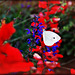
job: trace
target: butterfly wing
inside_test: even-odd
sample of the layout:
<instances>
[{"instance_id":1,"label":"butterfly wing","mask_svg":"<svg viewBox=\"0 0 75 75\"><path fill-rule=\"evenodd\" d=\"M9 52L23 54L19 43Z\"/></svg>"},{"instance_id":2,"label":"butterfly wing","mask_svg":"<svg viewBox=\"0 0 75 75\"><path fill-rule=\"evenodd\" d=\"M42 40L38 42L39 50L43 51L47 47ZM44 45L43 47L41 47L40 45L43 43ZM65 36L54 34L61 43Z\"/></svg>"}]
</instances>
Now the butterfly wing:
<instances>
[{"instance_id":1,"label":"butterfly wing","mask_svg":"<svg viewBox=\"0 0 75 75\"><path fill-rule=\"evenodd\" d=\"M49 31L44 31L43 34L43 38L45 45L50 46L51 46L55 43L61 39L61 37L57 34L53 32Z\"/></svg>"}]
</instances>

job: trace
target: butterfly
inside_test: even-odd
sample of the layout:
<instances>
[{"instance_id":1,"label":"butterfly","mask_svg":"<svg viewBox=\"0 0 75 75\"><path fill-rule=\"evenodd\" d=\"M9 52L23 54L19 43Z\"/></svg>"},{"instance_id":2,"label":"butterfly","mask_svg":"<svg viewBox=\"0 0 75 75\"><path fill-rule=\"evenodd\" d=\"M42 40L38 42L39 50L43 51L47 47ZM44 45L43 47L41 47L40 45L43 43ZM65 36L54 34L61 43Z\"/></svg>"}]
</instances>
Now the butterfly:
<instances>
[{"instance_id":1,"label":"butterfly","mask_svg":"<svg viewBox=\"0 0 75 75\"><path fill-rule=\"evenodd\" d=\"M43 31L43 40L45 45L47 46L51 46L55 43L59 41L61 38L59 35L51 31Z\"/></svg>"}]
</instances>

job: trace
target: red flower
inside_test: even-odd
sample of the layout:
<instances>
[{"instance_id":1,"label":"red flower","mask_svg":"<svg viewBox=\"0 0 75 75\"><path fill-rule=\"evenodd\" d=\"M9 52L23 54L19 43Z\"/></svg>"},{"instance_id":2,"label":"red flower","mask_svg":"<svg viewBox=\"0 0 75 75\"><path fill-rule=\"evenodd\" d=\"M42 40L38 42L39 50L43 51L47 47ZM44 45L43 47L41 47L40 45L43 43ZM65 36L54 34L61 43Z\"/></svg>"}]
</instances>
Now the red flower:
<instances>
[{"instance_id":1,"label":"red flower","mask_svg":"<svg viewBox=\"0 0 75 75\"><path fill-rule=\"evenodd\" d=\"M63 39L59 40L59 43L63 42L62 41L62 40Z\"/></svg>"},{"instance_id":2,"label":"red flower","mask_svg":"<svg viewBox=\"0 0 75 75\"><path fill-rule=\"evenodd\" d=\"M43 47L45 46L44 41L41 41L42 48Z\"/></svg>"},{"instance_id":3,"label":"red flower","mask_svg":"<svg viewBox=\"0 0 75 75\"><path fill-rule=\"evenodd\" d=\"M43 65L43 61L41 60L39 60L37 64L38 66L42 66Z\"/></svg>"},{"instance_id":4,"label":"red flower","mask_svg":"<svg viewBox=\"0 0 75 75\"><path fill-rule=\"evenodd\" d=\"M61 12L60 6L55 5L55 6L52 7L50 12L53 11L55 15L56 12Z\"/></svg>"},{"instance_id":5,"label":"red flower","mask_svg":"<svg viewBox=\"0 0 75 75\"><path fill-rule=\"evenodd\" d=\"M13 47L8 43L6 44L1 46L0 48L0 52L7 54L6 55L6 59L4 61L8 63L10 62L11 63L15 61L15 62L22 61L24 60L21 53L18 49Z\"/></svg>"},{"instance_id":6,"label":"red flower","mask_svg":"<svg viewBox=\"0 0 75 75\"><path fill-rule=\"evenodd\" d=\"M1 52L0 59L0 66L1 64L0 69L0 74L4 74L13 72L17 72L22 71L26 72L30 70L30 67L34 66L33 65L33 63L31 62L25 62L24 57L23 59L22 55L18 49L11 46L9 46L11 45L7 43L7 44L0 46L0 54ZM2 59L1 60L1 58L2 58Z\"/></svg>"},{"instance_id":7,"label":"red flower","mask_svg":"<svg viewBox=\"0 0 75 75\"><path fill-rule=\"evenodd\" d=\"M22 56L21 52L16 48L12 47L9 43L3 44L4 41L10 39L10 38L15 31L16 31L13 26L13 21L7 24L3 23L2 22L2 26L0 30L0 74L5 74L13 72L26 72L30 70L31 69L29 68L34 66L32 62L26 62Z\"/></svg>"},{"instance_id":8,"label":"red flower","mask_svg":"<svg viewBox=\"0 0 75 75\"><path fill-rule=\"evenodd\" d=\"M37 70L35 74L42 74L44 67L45 66L39 66L41 67L37 67Z\"/></svg>"},{"instance_id":9,"label":"red flower","mask_svg":"<svg viewBox=\"0 0 75 75\"><path fill-rule=\"evenodd\" d=\"M50 0L49 3L56 4L60 4L61 3L60 0L55 1L55 0L50 1L52 0Z\"/></svg>"},{"instance_id":10,"label":"red flower","mask_svg":"<svg viewBox=\"0 0 75 75\"><path fill-rule=\"evenodd\" d=\"M58 27L58 23L54 24L51 24L50 27L53 28L57 28Z\"/></svg>"},{"instance_id":11,"label":"red flower","mask_svg":"<svg viewBox=\"0 0 75 75\"><path fill-rule=\"evenodd\" d=\"M63 8L62 9L64 10L61 10L64 15L66 8L69 6L66 5L61 7Z\"/></svg>"},{"instance_id":12,"label":"red flower","mask_svg":"<svg viewBox=\"0 0 75 75\"><path fill-rule=\"evenodd\" d=\"M33 47L32 52L36 51L36 52L40 51L40 47L38 46L37 45L35 50Z\"/></svg>"},{"instance_id":13,"label":"red flower","mask_svg":"<svg viewBox=\"0 0 75 75\"><path fill-rule=\"evenodd\" d=\"M51 14L55 14L57 12L53 10L52 9L49 13L51 16Z\"/></svg>"},{"instance_id":14,"label":"red flower","mask_svg":"<svg viewBox=\"0 0 75 75\"><path fill-rule=\"evenodd\" d=\"M0 64L3 63L6 56L2 53L0 51Z\"/></svg>"},{"instance_id":15,"label":"red flower","mask_svg":"<svg viewBox=\"0 0 75 75\"><path fill-rule=\"evenodd\" d=\"M35 38L41 39L40 36L36 35L35 34Z\"/></svg>"},{"instance_id":16,"label":"red flower","mask_svg":"<svg viewBox=\"0 0 75 75\"><path fill-rule=\"evenodd\" d=\"M45 52L45 56L53 56L53 52L52 51L50 52Z\"/></svg>"},{"instance_id":17,"label":"red flower","mask_svg":"<svg viewBox=\"0 0 75 75\"><path fill-rule=\"evenodd\" d=\"M59 50L57 50L53 53L59 53Z\"/></svg>"},{"instance_id":18,"label":"red flower","mask_svg":"<svg viewBox=\"0 0 75 75\"><path fill-rule=\"evenodd\" d=\"M38 16L41 17L43 17L44 16L42 12L40 12Z\"/></svg>"},{"instance_id":19,"label":"red flower","mask_svg":"<svg viewBox=\"0 0 75 75\"><path fill-rule=\"evenodd\" d=\"M47 22L49 19L49 18L46 14L44 17L46 20Z\"/></svg>"},{"instance_id":20,"label":"red flower","mask_svg":"<svg viewBox=\"0 0 75 75\"><path fill-rule=\"evenodd\" d=\"M0 65L0 74L6 74L14 72L26 72L30 70L30 67L34 66L32 65L33 66L29 65L33 63L30 62L16 62L12 63L3 63L1 67Z\"/></svg>"},{"instance_id":21,"label":"red flower","mask_svg":"<svg viewBox=\"0 0 75 75\"><path fill-rule=\"evenodd\" d=\"M54 55L58 58L63 58L63 55L59 54Z\"/></svg>"},{"instance_id":22,"label":"red flower","mask_svg":"<svg viewBox=\"0 0 75 75\"><path fill-rule=\"evenodd\" d=\"M58 64L57 62L56 66L59 67L61 67L59 62Z\"/></svg>"},{"instance_id":23,"label":"red flower","mask_svg":"<svg viewBox=\"0 0 75 75\"><path fill-rule=\"evenodd\" d=\"M50 74L48 75L53 75L56 74L52 71L48 71L45 73L45 75Z\"/></svg>"},{"instance_id":24,"label":"red flower","mask_svg":"<svg viewBox=\"0 0 75 75\"><path fill-rule=\"evenodd\" d=\"M38 23L36 23L32 22L31 25L31 26L35 26L33 25L38 26Z\"/></svg>"},{"instance_id":25,"label":"red flower","mask_svg":"<svg viewBox=\"0 0 75 75\"><path fill-rule=\"evenodd\" d=\"M47 8L47 2L45 1L39 1L39 7L42 8Z\"/></svg>"},{"instance_id":26,"label":"red flower","mask_svg":"<svg viewBox=\"0 0 75 75\"><path fill-rule=\"evenodd\" d=\"M15 34L15 30L16 31L13 27L14 22L13 21L7 24L2 24L2 26L0 30L0 44L1 44L6 40L10 39L10 37L11 37L14 32Z\"/></svg>"},{"instance_id":27,"label":"red flower","mask_svg":"<svg viewBox=\"0 0 75 75\"><path fill-rule=\"evenodd\" d=\"M57 11L60 7L61 6L55 5L50 9L53 10Z\"/></svg>"},{"instance_id":28,"label":"red flower","mask_svg":"<svg viewBox=\"0 0 75 75\"><path fill-rule=\"evenodd\" d=\"M41 60L41 56L39 54L35 53L34 52L33 58L37 60Z\"/></svg>"},{"instance_id":29,"label":"red flower","mask_svg":"<svg viewBox=\"0 0 75 75\"><path fill-rule=\"evenodd\" d=\"M41 23L44 24L45 24L45 18L41 17L37 20Z\"/></svg>"},{"instance_id":30,"label":"red flower","mask_svg":"<svg viewBox=\"0 0 75 75\"><path fill-rule=\"evenodd\" d=\"M51 31L55 31L56 33L60 33L59 32L58 28L51 28Z\"/></svg>"},{"instance_id":31,"label":"red flower","mask_svg":"<svg viewBox=\"0 0 75 75\"><path fill-rule=\"evenodd\" d=\"M58 61L58 58L55 56L50 57L52 58L46 57L46 58L51 61Z\"/></svg>"},{"instance_id":32,"label":"red flower","mask_svg":"<svg viewBox=\"0 0 75 75\"><path fill-rule=\"evenodd\" d=\"M75 69L71 69L70 72L71 70L71 74L75 74Z\"/></svg>"},{"instance_id":33,"label":"red flower","mask_svg":"<svg viewBox=\"0 0 75 75\"><path fill-rule=\"evenodd\" d=\"M57 62L53 62L47 61L45 63L48 68L52 69L56 67L57 66Z\"/></svg>"},{"instance_id":34,"label":"red flower","mask_svg":"<svg viewBox=\"0 0 75 75\"><path fill-rule=\"evenodd\" d=\"M60 18L56 18L54 17L52 18L53 22L57 22L61 19Z\"/></svg>"},{"instance_id":35,"label":"red flower","mask_svg":"<svg viewBox=\"0 0 75 75\"><path fill-rule=\"evenodd\" d=\"M45 15L49 16L50 14L48 11L43 13L45 13Z\"/></svg>"}]
</instances>

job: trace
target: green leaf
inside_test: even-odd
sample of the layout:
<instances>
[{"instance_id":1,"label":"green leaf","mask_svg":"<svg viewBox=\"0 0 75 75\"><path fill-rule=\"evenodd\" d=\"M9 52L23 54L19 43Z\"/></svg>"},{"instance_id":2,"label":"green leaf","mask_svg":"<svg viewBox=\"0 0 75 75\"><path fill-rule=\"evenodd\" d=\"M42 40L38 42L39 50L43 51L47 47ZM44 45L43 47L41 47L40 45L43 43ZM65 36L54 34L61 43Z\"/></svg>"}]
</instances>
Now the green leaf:
<instances>
[{"instance_id":1,"label":"green leaf","mask_svg":"<svg viewBox=\"0 0 75 75\"><path fill-rule=\"evenodd\" d=\"M8 43L9 42L5 41L4 44Z\"/></svg>"},{"instance_id":2,"label":"green leaf","mask_svg":"<svg viewBox=\"0 0 75 75\"><path fill-rule=\"evenodd\" d=\"M67 55L71 55L73 50L68 50L67 53Z\"/></svg>"},{"instance_id":3,"label":"green leaf","mask_svg":"<svg viewBox=\"0 0 75 75\"><path fill-rule=\"evenodd\" d=\"M43 20L46 22L46 19Z\"/></svg>"},{"instance_id":4,"label":"green leaf","mask_svg":"<svg viewBox=\"0 0 75 75\"><path fill-rule=\"evenodd\" d=\"M68 3L63 3L63 7L64 6Z\"/></svg>"},{"instance_id":5,"label":"green leaf","mask_svg":"<svg viewBox=\"0 0 75 75\"><path fill-rule=\"evenodd\" d=\"M53 16L56 18L57 18L57 16Z\"/></svg>"},{"instance_id":6,"label":"green leaf","mask_svg":"<svg viewBox=\"0 0 75 75\"><path fill-rule=\"evenodd\" d=\"M60 9L63 10L62 6Z\"/></svg>"},{"instance_id":7,"label":"green leaf","mask_svg":"<svg viewBox=\"0 0 75 75\"><path fill-rule=\"evenodd\" d=\"M54 22L52 21L54 20L50 19L51 22Z\"/></svg>"}]
</instances>

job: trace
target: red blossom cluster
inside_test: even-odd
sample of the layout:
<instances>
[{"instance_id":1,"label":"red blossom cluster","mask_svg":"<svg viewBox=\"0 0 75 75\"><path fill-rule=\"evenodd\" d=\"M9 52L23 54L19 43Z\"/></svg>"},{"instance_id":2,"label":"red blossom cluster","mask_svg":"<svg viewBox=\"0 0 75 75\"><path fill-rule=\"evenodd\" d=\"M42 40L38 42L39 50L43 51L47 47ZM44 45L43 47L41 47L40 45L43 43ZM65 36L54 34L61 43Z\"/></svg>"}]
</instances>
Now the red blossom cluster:
<instances>
[{"instance_id":1,"label":"red blossom cluster","mask_svg":"<svg viewBox=\"0 0 75 75\"><path fill-rule=\"evenodd\" d=\"M16 30L15 29L13 26L14 22L12 20L10 23L6 24L2 22L2 24L0 28L0 74L6 74L16 72L26 72L30 70L30 68L34 66L32 62L28 61L30 62L26 62L24 58L23 58L21 53L18 49L13 47L8 43L4 44L6 43L4 43L7 39L8 41L13 34L13 32L14 34Z\"/></svg>"},{"instance_id":2,"label":"red blossom cluster","mask_svg":"<svg viewBox=\"0 0 75 75\"><path fill-rule=\"evenodd\" d=\"M63 5L60 1L61 0L56 1L47 1L49 2L43 1L39 1L39 7L45 9L47 9L47 11L43 13L41 11L38 15L39 18L37 19L36 17L37 21L38 22L32 22L31 25L34 29L32 33L33 36L36 41L37 45L36 44L36 48L32 48L32 50L30 46L29 51L30 51L34 52L33 57L34 59L38 61L37 64L37 68L33 67L34 65L33 63L29 61L27 63L26 61L22 56L22 55L18 49L13 47L8 43L5 44L5 41L9 40L10 38L15 32L16 31L14 27L13 26L14 22L13 21L7 24L3 23L2 24L0 30L0 74L5 74L15 72L26 72L30 71L31 66L33 71L34 70L36 71L31 74L42 74L44 73L45 75L50 74L55 74L54 72L54 68L58 67L62 67L60 65L60 63L58 63L58 59L61 58L63 58L63 55L57 53L59 53L58 47L59 48L62 41L61 39L55 43L51 46L46 46L43 40L43 29L45 29L47 31L51 31L57 33L59 33L59 29L58 27L60 18L56 16L53 16L52 18L49 16L57 13L61 13L64 14L66 9L67 9L67 5ZM71 74L75 74L75 70L73 69L71 69ZM54 6L50 8L49 7L50 4L54 4ZM31 41L30 38L28 43L32 42ZM40 45L37 44L40 42ZM23 74L27 74L29 73L25 73Z\"/></svg>"},{"instance_id":3,"label":"red blossom cluster","mask_svg":"<svg viewBox=\"0 0 75 75\"><path fill-rule=\"evenodd\" d=\"M49 16L57 13L62 13L63 15L66 9L67 9L67 5L60 4L62 3L59 1L47 1L49 2L45 1L39 1L39 7L45 9L47 9L47 11L43 13L44 12L39 12L38 16L40 17L38 19L36 18L38 22L35 21L31 23L31 26L34 27L34 31L32 32L35 39L38 39L41 44L40 46L38 45L36 45L36 48L32 48L32 52L34 52L33 57L34 59L38 61L37 64L37 69L35 73L33 74L42 74L45 69L44 75L45 74L54 74L54 70L53 69L57 67L60 67L60 63L58 63L58 58L63 58L63 55L59 54L58 55L59 51L57 48L59 48L62 41L61 39L57 42L52 45L53 46L46 46L43 40L42 41L43 37L43 33L42 35L43 31L41 30L45 29L46 31L50 31L54 32L59 33L59 28L58 27L59 23L58 23L60 19L59 17L55 16L52 17L52 18ZM50 4L54 4L54 6L50 8L49 7ZM51 47L52 49L50 52ZM41 28L36 28L39 27ZM35 33L36 31L36 35Z\"/></svg>"}]
</instances>

